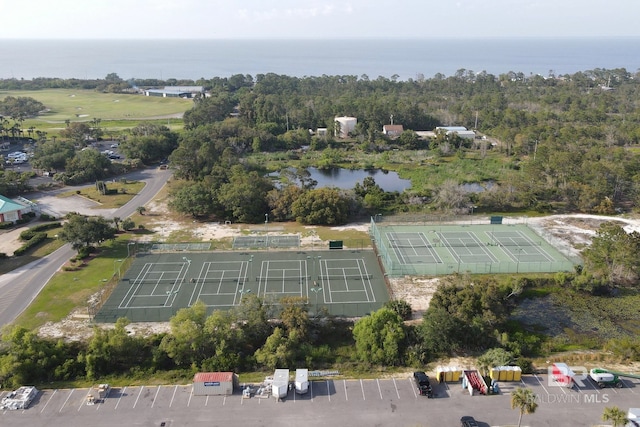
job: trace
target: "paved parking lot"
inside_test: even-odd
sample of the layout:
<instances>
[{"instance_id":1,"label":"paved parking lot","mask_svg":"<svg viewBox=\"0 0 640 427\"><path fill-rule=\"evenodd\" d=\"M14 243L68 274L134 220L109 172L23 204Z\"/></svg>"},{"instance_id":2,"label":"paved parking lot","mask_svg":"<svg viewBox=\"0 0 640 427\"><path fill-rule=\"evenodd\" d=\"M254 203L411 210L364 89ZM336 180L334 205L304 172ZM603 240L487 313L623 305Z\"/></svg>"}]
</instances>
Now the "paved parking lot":
<instances>
[{"instance_id":1,"label":"paved parking lot","mask_svg":"<svg viewBox=\"0 0 640 427\"><path fill-rule=\"evenodd\" d=\"M243 399L239 392L231 396L194 396L190 385L135 386L112 389L105 401L91 406L86 405L87 389L43 390L28 410L0 412L0 424L10 426L134 426L159 426L163 421L166 426L226 426L230 423L257 426L457 426L462 415L473 415L483 427L513 425L517 423L518 413L510 408L509 392L519 386L531 387L539 397L539 407L535 414L524 416L523 426L598 425L605 406L617 406L626 411L630 407L640 406L640 380L624 379L625 387L621 389L608 388L600 389L592 383L586 382L584 386L571 390L547 385L546 376L523 376L522 383L501 383L502 395L471 397L459 384L434 384L435 398L430 399L417 395L411 378L362 380L349 380L335 379L312 381L309 392L301 396L290 391L286 400L277 403L273 398L263 399L257 398Z\"/></svg>"}]
</instances>

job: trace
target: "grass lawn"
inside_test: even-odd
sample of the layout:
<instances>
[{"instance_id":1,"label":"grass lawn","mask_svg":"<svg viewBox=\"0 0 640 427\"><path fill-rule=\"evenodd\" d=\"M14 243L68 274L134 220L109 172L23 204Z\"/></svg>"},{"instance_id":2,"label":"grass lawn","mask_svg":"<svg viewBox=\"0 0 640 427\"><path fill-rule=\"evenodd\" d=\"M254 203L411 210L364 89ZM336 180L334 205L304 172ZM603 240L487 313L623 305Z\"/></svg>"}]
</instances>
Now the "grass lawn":
<instances>
[{"instance_id":1,"label":"grass lawn","mask_svg":"<svg viewBox=\"0 0 640 427\"><path fill-rule=\"evenodd\" d=\"M183 126L181 115L192 107L194 101L178 98L149 97L137 94L123 94L103 93L91 90L59 89L46 89L30 91L0 91L0 100L7 96L20 97L30 97L43 103L48 111L36 117L25 120L21 126L25 130L34 126L34 130L47 132L49 136L58 134L66 126L65 121L78 122L89 122L95 119L101 119L100 126L105 133L105 137L110 138L113 134L136 126L139 122L152 120L169 127L173 130L180 130Z\"/></svg>"},{"instance_id":2,"label":"grass lawn","mask_svg":"<svg viewBox=\"0 0 640 427\"><path fill-rule=\"evenodd\" d=\"M42 258L50 254L64 245L64 242L55 238L55 237L62 229L62 227L46 231L48 238L34 249L21 256L13 256L0 260L0 274L5 274L29 263Z\"/></svg>"},{"instance_id":3,"label":"grass lawn","mask_svg":"<svg viewBox=\"0 0 640 427\"><path fill-rule=\"evenodd\" d=\"M25 311L16 319L15 324L31 330L38 328L48 322L59 322L71 313L77 307L86 308L90 296L105 288L116 285L117 273L119 268L126 269L127 243L131 236L130 234L120 234L115 240L106 242L100 247L97 255L84 262L82 267L75 271L67 271L61 270L56 273Z\"/></svg>"},{"instance_id":4,"label":"grass lawn","mask_svg":"<svg viewBox=\"0 0 640 427\"><path fill-rule=\"evenodd\" d=\"M119 181L114 183L106 182L107 187L109 190L114 189L118 191L118 193L105 195L101 194L94 186L82 188L81 190L73 191L69 191L61 194L57 197L70 197L74 195L79 195L100 203L99 209L103 209L118 208L123 206L133 198L144 186L144 182L132 181Z\"/></svg>"},{"instance_id":5,"label":"grass lawn","mask_svg":"<svg viewBox=\"0 0 640 427\"><path fill-rule=\"evenodd\" d=\"M43 103L49 111L39 116L36 120L40 121L55 122L64 124L66 120L77 121L90 121L94 119L109 120L142 120L150 118L180 114L191 108L193 101L179 98L148 97L137 94L125 94L103 93L92 90L60 89L46 89L48 90L24 91L0 91L0 100L7 96L20 97L31 97Z\"/></svg>"}]
</instances>

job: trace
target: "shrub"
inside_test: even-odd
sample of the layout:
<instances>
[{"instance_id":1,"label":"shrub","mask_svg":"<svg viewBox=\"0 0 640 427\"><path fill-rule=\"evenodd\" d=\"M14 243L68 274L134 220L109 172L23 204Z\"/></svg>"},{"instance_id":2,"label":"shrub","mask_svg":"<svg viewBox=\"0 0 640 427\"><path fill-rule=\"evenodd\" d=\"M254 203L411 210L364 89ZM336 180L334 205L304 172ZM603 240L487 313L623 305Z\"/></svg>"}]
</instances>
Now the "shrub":
<instances>
[{"instance_id":1,"label":"shrub","mask_svg":"<svg viewBox=\"0 0 640 427\"><path fill-rule=\"evenodd\" d=\"M43 221L54 221L56 218L53 216L49 215L45 213L43 213L40 215L40 219Z\"/></svg>"},{"instance_id":2,"label":"shrub","mask_svg":"<svg viewBox=\"0 0 640 427\"><path fill-rule=\"evenodd\" d=\"M61 227L60 221L55 223L41 224L24 231L20 235L20 239L26 241L31 240L37 233Z\"/></svg>"},{"instance_id":3,"label":"shrub","mask_svg":"<svg viewBox=\"0 0 640 427\"><path fill-rule=\"evenodd\" d=\"M3 222L0 222L0 229L7 229L13 227L13 222L7 221Z\"/></svg>"},{"instance_id":4,"label":"shrub","mask_svg":"<svg viewBox=\"0 0 640 427\"><path fill-rule=\"evenodd\" d=\"M21 247L14 252L14 256L20 256L25 254L29 250L35 247L39 244L47 239L47 234L43 232L39 232L41 233L37 233Z\"/></svg>"}]
</instances>

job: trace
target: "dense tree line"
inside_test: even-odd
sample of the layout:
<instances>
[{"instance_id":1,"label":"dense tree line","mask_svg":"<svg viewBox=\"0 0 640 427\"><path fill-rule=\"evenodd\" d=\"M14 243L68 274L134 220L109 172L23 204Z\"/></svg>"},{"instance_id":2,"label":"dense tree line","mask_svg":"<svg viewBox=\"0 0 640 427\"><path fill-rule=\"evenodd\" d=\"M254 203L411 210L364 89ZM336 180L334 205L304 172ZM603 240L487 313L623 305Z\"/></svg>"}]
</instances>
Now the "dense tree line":
<instances>
[{"instance_id":1,"label":"dense tree line","mask_svg":"<svg viewBox=\"0 0 640 427\"><path fill-rule=\"evenodd\" d=\"M311 317L307 298L285 297L276 305L252 295L245 295L239 307L228 311L208 311L202 301L180 311L170 320L171 332L145 337L131 335L126 331L127 319L119 319L113 329L94 328L93 337L86 342L76 343L47 339L19 327L5 333L0 348L0 386L11 387L26 383L80 379L96 380L111 375L147 376L160 371L174 370L187 377L198 371L236 371L272 370L277 367L324 369L333 366L420 366L452 351L467 353L489 348L496 344L512 304L505 297L511 288L499 286L491 281L471 284L459 277L436 292L434 302L419 326L404 324L403 317L411 314L408 305L401 301L393 302L355 322L329 316L325 312ZM534 353L536 349L513 346L507 347L520 357Z\"/></svg>"},{"instance_id":2,"label":"dense tree line","mask_svg":"<svg viewBox=\"0 0 640 427\"><path fill-rule=\"evenodd\" d=\"M541 77L512 72L497 76L462 69L450 77L437 75L430 79L396 81L381 77L372 81L366 76L328 76L299 78L279 75L235 76L233 85L219 80L211 88L212 96L198 101L185 116L186 130L171 160L178 170L177 176L193 182L192 188L210 191L215 201L222 174L214 170L220 161L227 169L231 163L242 165L246 174L265 172L252 159L256 153L286 151L291 164L324 168L349 165L355 152L370 155L384 152L381 165L390 164L389 151L393 148L424 151L420 158L428 165L419 171L410 161L395 168L412 177L412 189L402 194L384 194L369 183L343 195L351 207L349 214L425 207L457 213L466 212L471 204L487 211L529 209L613 213L617 209L634 209L638 202L638 154L628 148L639 142L639 115L634 100L639 90L638 77L623 69L609 70L596 69L572 75ZM468 140L439 132L432 140L420 140L414 131L432 129L438 125L463 125L489 135L489 140ZM348 141L336 140L331 136L336 115L351 115L358 118L358 125ZM391 114L395 123L402 123L407 130L395 140L381 134L382 124L389 123ZM481 194L469 194L459 184L488 180L495 184ZM200 211L210 214L230 216L232 220L250 216L224 211L224 202ZM274 218L302 218L289 214L292 206L283 206L282 200L272 210L286 214ZM266 185L260 198L261 204L274 200ZM307 131L326 127L330 133L322 138ZM372 163L360 163L359 167L370 167ZM237 118L227 118L233 109Z\"/></svg>"}]
</instances>

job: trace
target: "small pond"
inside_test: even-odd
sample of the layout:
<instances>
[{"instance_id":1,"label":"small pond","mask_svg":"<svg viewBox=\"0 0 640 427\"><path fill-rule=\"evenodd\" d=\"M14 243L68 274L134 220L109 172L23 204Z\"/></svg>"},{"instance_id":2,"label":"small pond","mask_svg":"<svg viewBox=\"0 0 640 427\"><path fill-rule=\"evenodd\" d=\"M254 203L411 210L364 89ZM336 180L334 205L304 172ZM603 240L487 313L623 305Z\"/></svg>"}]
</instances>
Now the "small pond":
<instances>
[{"instance_id":1,"label":"small pond","mask_svg":"<svg viewBox=\"0 0 640 427\"><path fill-rule=\"evenodd\" d=\"M323 169L318 169L314 167L308 167L309 176L318 183L316 188L329 187L334 187L342 189L350 189L354 188L356 183L362 183L365 178L372 177L375 181L377 185L387 192L392 192L396 191L401 192L411 187L411 181L409 180L400 178L397 173L393 171L373 170L354 170L341 168ZM273 173L270 176L278 177L279 173Z\"/></svg>"}]
</instances>

